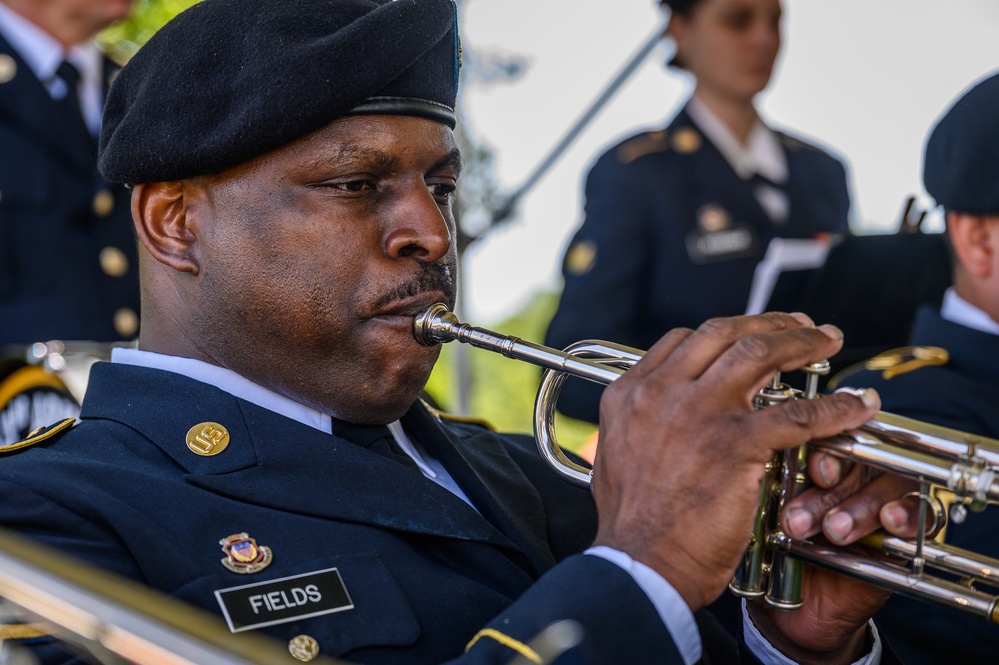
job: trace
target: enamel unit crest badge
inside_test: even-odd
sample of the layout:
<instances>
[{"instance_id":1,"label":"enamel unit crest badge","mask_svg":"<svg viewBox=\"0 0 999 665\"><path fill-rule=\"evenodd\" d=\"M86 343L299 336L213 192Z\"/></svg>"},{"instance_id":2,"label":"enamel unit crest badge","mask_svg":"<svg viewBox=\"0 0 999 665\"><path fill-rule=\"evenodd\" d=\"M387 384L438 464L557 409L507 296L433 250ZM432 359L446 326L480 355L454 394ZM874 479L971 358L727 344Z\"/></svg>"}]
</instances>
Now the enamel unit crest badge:
<instances>
[{"instance_id":1,"label":"enamel unit crest badge","mask_svg":"<svg viewBox=\"0 0 999 665\"><path fill-rule=\"evenodd\" d=\"M254 573L264 569L271 563L273 556L269 546L258 546L254 538L249 537L248 533L244 532L225 537L218 542L227 556L220 561L226 568L235 573L246 574Z\"/></svg>"}]
</instances>

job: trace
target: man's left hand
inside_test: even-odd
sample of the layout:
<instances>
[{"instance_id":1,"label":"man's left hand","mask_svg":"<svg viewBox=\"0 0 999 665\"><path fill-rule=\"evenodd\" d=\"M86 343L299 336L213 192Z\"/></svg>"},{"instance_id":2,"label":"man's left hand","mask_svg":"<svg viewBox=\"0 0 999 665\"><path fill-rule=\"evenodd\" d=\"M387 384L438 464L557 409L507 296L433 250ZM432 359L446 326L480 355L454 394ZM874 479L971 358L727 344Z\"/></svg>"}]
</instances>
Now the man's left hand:
<instances>
[{"instance_id":1,"label":"man's left hand","mask_svg":"<svg viewBox=\"0 0 999 665\"><path fill-rule=\"evenodd\" d=\"M915 499L899 499L918 487L915 480L891 474L873 476L868 469L825 453L815 452L809 458L809 474L815 486L789 502L781 516L782 529L794 539L812 538L821 533L832 545L847 546L883 526L897 536L914 537L918 523L918 505ZM750 616L763 635L779 650L800 663L830 665L855 662L870 650L866 626L869 619L890 596L888 591L812 565L805 565L802 587L803 607L794 611L777 610L760 601L747 604Z\"/></svg>"}]
</instances>

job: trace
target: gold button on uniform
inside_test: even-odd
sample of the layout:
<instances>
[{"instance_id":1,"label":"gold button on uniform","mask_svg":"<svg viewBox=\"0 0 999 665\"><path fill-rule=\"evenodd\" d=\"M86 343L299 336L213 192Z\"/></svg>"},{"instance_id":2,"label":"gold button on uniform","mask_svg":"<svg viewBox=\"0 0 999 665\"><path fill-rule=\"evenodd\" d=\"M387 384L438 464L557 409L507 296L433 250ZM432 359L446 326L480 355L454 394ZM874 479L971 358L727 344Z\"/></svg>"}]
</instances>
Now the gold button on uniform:
<instances>
[{"instance_id":1,"label":"gold button on uniform","mask_svg":"<svg viewBox=\"0 0 999 665\"><path fill-rule=\"evenodd\" d=\"M298 635L289 642L289 651L293 657L301 661L306 662L310 661L316 658L319 652L319 646L316 640L310 636L306 635Z\"/></svg>"},{"instance_id":2,"label":"gold button on uniform","mask_svg":"<svg viewBox=\"0 0 999 665\"><path fill-rule=\"evenodd\" d=\"M219 454L228 446L230 439L229 433L225 427L217 423L211 422L202 422L190 428L186 436L186 442L189 449L196 454L204 456L211 456Z\"/></svg>"},{"instance_id":3,"label":"gold button on uniform","mask_svg":"<svg viewBox=\"0 0 999 665\"><path fill-rule=\"evenodd\" d=\"M99 217L106 217L114 210L114 197L110 190L106 189L100 189L95 195L92 201L92 209L95 215Z\"/></svg>"},{"instance_id":4,"label":"gold button on uniform","mask_svg":"<svg viewBox=\"0 0 999 665\"><path fill-rule=\"evenodd\" d=\"M135 311L128 307L124 307L117 310L114 315L113 322L116 331L123 337L128 338L134 336L138 330L139 322L138 316Z\"/></svg>"},{"instance_id":5,"label":"gold button on uniform","mask_svg":"<svg viewBox=\"0 0 999 665\"><path fill-rule=\"evenodd\" d=\"M104 273L112 277L122 277L127 273L129 266L128 260L124 253L116 247L108 246L101 250L99 257L100 266Z\"/></svg>"},{"instance_id":6,"label":"gold button on uniform","mask_svg":"<svg viewBox=\"0 0 999 665\"><path fill-rule=\"evenodd\" d=\"M724 230L730 226L731 221L727 212L717 204L706 204L699 209L697 213L697 219L700 230L707 233L712 233Z\"/></svg>"},{"instance_id":7,"label":"gold button on uniform","mask_svg":"<svg viewBox=\"0 0 999 665\"><path fill-rule=\"evenodd\" d=\"M701 138L697 131L687 127L682 127L673 135L671 143L674 149L681 154L687 154L692 153L698 150L701 144Z\"/></svg>"},{"instance_id":8,"label":"gold button on uniform","mask_svg":"<svg viewBox=\"0 0 999 665\"><path fill-rule=\"evenodd\" d=\"M0 54L0 84L5 83L13 79L17 72L17 65L14 59L9 54Z\"/></svg>"},{"instance_id":9,"label":"gold button on uniform","mask_svg":"<svg viewBox=\"0 0 999 665\"><path fill-rule=\"evenodd\" d=\"M565 261L567 272L574 276L580 276L586 274L593 267L597 254L597 247L595 243L591 241L580 241L572 245L567 253Z\"/></svg>"}]
</instances>

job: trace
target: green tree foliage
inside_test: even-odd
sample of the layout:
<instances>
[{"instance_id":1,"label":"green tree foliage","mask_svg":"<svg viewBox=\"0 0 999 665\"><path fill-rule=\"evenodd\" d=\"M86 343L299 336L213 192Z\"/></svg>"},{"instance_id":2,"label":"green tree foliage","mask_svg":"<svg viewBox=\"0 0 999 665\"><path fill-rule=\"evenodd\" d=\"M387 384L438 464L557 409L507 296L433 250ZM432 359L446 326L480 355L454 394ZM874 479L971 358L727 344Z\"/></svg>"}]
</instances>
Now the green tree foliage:
<instances>
[{"instance_id":1,"label":"green tree foliage","mask_svg":"<svg viewBox=\"0 0 999 665\"><path fill-rule=\"evenodd\" d=\"M195 4L200 0L136 0L135 4L129 18L111 26L101 33L99 40L105 49L115 60L124 63L163 25L180 12Z\"/></svg>"}]
</instances>

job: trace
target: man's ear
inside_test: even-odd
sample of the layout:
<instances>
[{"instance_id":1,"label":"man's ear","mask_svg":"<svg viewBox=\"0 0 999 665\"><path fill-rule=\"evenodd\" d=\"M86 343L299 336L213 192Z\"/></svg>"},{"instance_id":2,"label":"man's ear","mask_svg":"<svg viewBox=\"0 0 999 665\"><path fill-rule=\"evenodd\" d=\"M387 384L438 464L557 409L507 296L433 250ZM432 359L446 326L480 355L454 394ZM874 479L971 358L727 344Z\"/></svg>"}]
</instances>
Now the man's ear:
<instances>
[{"instance_id":1,"label":"man's ear","mask_svg":"<svg viewBox=\"0 0 999 665\"><path fill-rule=\"evenodd\" d=\"M687 18L681 15L673 14L670 18L663 36L671 38L676 46L677 52L679 52L681 42L685 43L687 24Z\"/></svg>"},{"instance_id":2,"label":"man's ear","mask_svg":"<svg viewBox=\"0 0 999 665\"><path fill-rule=\"evenodd\" d=\"M947 230L957 259L963 269L973 276L982 279L991 277L996 265L996 255L999 250L999 234L997 230L999 226L995 218L951 211L947 216Z\"/></svg>"},{"instance_id":3,"label":"man's ear","mask_svg":"<svg viewBox=\"0 0 999 665\"><path fill-rule=\"evenodd\" d=\"M132 211L138 236L143 245L152 257L161 263L181 272L187 272L197 275L200 269L194 249L198 239L188 217L188 203L185 197L187 190L182 182L159 182L134 185L132 197Z\"/></svg>"}]
</instances>

